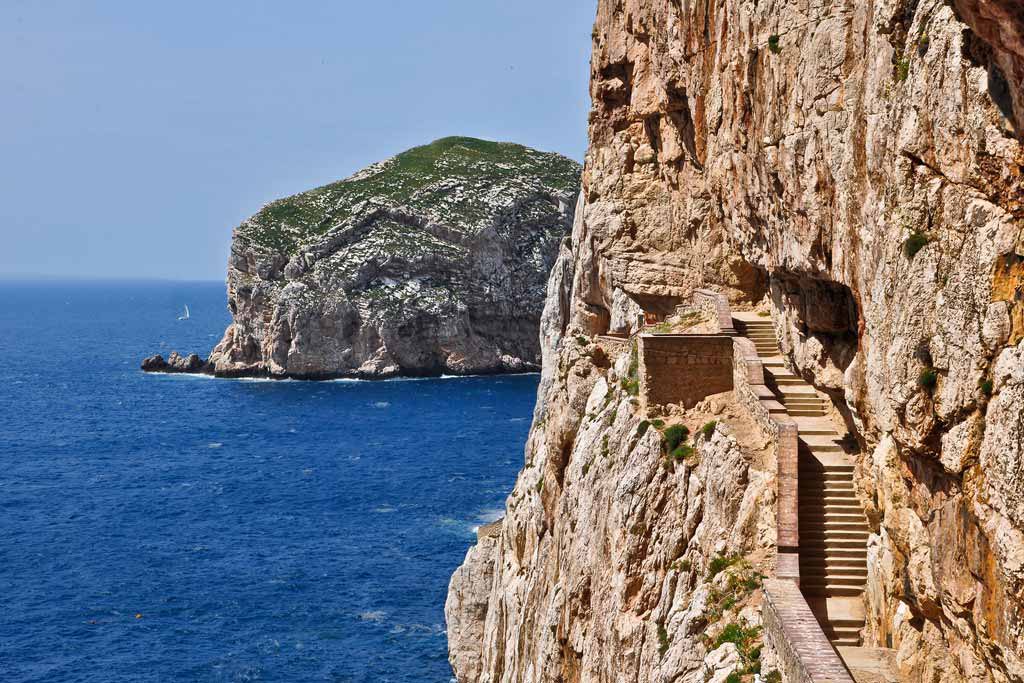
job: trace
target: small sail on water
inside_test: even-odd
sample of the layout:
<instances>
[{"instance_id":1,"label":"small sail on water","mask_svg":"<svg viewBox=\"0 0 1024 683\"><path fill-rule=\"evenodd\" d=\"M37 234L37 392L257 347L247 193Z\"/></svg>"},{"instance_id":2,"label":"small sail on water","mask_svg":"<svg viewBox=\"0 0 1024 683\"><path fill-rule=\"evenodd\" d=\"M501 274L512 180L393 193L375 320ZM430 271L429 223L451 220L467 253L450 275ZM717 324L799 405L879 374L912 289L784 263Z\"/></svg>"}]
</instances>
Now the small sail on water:
<instances>
[{"instance_id":1,"label":"small sail on water","mask_svg":"<svg viewBox=\"0 0 1024 683\"><path fill-rule=\"evenodd\" d=\"M187 305L185 305L184 309L184 313L183 315L178 317L179 322L180 321L186 321L190 319L190 314L189 309Z\"/></svg>"}]
</instances>

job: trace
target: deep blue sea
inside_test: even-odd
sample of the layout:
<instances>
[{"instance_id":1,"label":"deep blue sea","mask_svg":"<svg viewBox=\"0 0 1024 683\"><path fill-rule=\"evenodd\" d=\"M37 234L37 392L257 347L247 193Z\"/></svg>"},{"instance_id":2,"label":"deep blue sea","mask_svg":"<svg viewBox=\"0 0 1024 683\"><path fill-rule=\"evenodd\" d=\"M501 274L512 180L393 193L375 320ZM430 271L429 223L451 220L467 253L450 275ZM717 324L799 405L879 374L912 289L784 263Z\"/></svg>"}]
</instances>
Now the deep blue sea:
<instances>
[{"instance_id":1,"label":"deep blue sea","mask_svg":"<svg viewBox=\"0 0 1024 683\"><path fill-rule=\"evenodd\" d=\"M142 374L137 368L143 356L172 349L208 353L229 322L221 283L2 283L0 294L0 682L86 681L348 681L448 683L443 607L449 577L475 538L474 527L497 517L520 465L538 381L534 376L367 382L244 381ZM176 321L185 303L191 307L191 321Z\"/></svg>"}]
</instances>

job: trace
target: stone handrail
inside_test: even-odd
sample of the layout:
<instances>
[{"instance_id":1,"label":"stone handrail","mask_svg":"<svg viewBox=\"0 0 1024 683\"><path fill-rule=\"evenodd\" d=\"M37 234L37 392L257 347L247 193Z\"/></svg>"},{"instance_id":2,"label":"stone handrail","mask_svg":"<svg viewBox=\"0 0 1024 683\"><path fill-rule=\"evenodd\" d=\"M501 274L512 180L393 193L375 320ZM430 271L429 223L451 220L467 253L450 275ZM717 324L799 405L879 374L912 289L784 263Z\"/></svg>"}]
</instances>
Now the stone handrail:
<instances>
[{"instance_id":1,"label":"stone handrail","mask_svg":"<svg viewBox=\"0 0 1024 683\"><path fill-rule=\"evenodd\" d=\"M799 544L798 515L798 432L796 423L765 383L763 364L752 341L744 337L735 337L734 342L734 386L738 398L768 435L774 436L777 446L777 543L779 554L778 573L780 577L799 579L799 573L796 555Z\"/></svg>"},{"instance_id":2,"label":"stone handrail","mask_svg":"<svg viewBox=\"0 0 1024 683\"><path fill-rule=\"evenodd\" d=\"M693 295L693 302L704 311L711 314L713 320L717 325L719 333L733 336L736 332L733 323L731 308L727 297L720 293L706 289L695 289Z\"/></svg>"},{"instance_id":3,"label":"stone handrail","mask_svg":"<svg viewBox=\"0 0 1024 683\"><path fill-rule=\"evenodd\" d=\"M769 657L788 683L854 683L854 679L838 654L823 632L819 623L806 601L798 586L794 581L782 579L769 579L764 582L764 601L762 611L762 618L766 642L770 651Z\"/></svg>"}]
</instances>

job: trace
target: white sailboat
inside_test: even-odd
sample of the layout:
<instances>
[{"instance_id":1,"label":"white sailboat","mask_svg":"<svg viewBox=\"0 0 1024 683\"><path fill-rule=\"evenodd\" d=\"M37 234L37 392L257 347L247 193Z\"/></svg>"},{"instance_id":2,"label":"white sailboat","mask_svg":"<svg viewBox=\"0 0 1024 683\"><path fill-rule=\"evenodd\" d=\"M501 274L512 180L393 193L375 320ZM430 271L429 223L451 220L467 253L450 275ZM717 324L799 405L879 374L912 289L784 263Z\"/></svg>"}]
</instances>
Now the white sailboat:
<instances>
[{"instance_id":1,"label":"white sailboat","mask_svg":"<svg viewBox=\"0 0 1024 683\"><path fill-rule=\"evenodd\" d=\"M189 309L187 305L185 305L184 309L184 313L183 315L178 317L179 322L180 321L186 321L190 319L190 314Z\"/></svg>"}]
</instances>

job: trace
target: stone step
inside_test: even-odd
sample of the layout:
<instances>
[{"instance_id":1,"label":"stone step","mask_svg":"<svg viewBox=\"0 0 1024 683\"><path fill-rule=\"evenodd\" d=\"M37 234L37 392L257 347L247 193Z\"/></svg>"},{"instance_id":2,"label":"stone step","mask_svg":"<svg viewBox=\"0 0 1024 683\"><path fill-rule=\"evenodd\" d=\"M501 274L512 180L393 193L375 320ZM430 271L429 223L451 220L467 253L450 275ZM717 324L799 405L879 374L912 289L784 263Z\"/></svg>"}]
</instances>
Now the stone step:
<instances>
[{"instance_id":1,"label":"stone step","mask_svg":"<svg viewBox=\"0 0 1024 683\"><path fill-rule=\"evenodd\" d=\"M798 483L801 484L813 485L819 489L824 485L842 484L846 484L853 488L853 480L852 473L840 470L822 472L821 470L805 471L798 470Z\"/></svg>"},{"instance_id":2,"label":"stone step","mask_svg":"<svg viewBox=\"0 0 1024 683\"><path fill-rule=\"evenodd\" d=\"M821 409L787 409L789 414L794 417L824 417L827 413Z\"/></svg>"},{"instance_id":3,"label":"stone step","mask_svg":"<svg viewBox=\"0 0 1024 683\"><path fill-rule=\"evenodd\" d=\"M833 505L837 510L841 508L846 509L855 510L860 513L863 513L863 507L860 502L852 492L847 491L842 493L834 492L826 496L820 496L813 500L809 498L804 498L802 502L798 501L799 505L807 504L811 510L816 504L819 511L823 505L826 509Z\"/></svg>"},{"instance_id":4,"label":"stone step","mask_svg":"<svg viewBox=\"0 0 1024 683\"><path fill-rule=\"evenodd\" d=\"M858 627L849 626L836 629L832 629L824 628L823 630L827 638L834 646L851 647L856 647L860 645L861 641L861 633L864 627L864 623ZM864 680L860 679L855 678L855 680ZM878 680L876 679L867 679L870 680Z\"/></svg>"},{"instance_id":5,"label":"stone step","mask_svg":"<svg viewBox=\"0 0 1024 683\"><path fill-rule=\"evenodd\" d=\"M808 486L802 489L798 488L798 493L802 491L809 495L798 497L798 503L801 509L820 512L827 509L850 508L862 512L862 506L850 488L842 490L835 490L824 492L820 489L812 489Z\"/></svg>"},{"instance_id":6,"label":"stone step","mask_svg":"<svg viewBox=\"0 0 1024 683\"><path fill-rule=\"evenodd\" d=\"M799 524L799 529L802 534L812 534L817 531L822 530L826 532L840 532L863 533L865 538L869 535L869 529L864 521L854 520L841 520L837 521L816 519L812 520L801 518ZM813 540L813 535L808 538L808 540Z\"/></svg>"},{"instance_id":7,"label":"stone step","mask_svg":"<svg viewBox=\"0 0 1024 683\"><path fill-rule=\"evenodd\" d=\"M822 553L831 554L843 551L859 551L867 548L867 538L838 538L820 539L810 538L805 534L801 533L801 548L804 548L810 557L815 553Z\"/></svg>"},{"instance_id":8,"label":"stone step","mask_svg":"<svg viewBox=\"0 0 1024 683\"><path fill-rule=\"evenodd\" d=\"M801 411L811 411L824 414L827 412L827 406L824 402L817 400L794 399L783 397L778 400L792 412Z\"/></svg>"},{"instance_id":9,"label":"stone step","mask_svg":"<svg viewBox=\"0 0 1024 683\"><path fill-rule=\"evenodd\" d=\"M821 567L822 571L829 570L851 569L864 572L866 577L867 568L866 561L866 557L831 557L827 555L801 557L801 563L808 567Z\"/></svg>"},{"instance_id":10,"label":"stone step","mask_svg":"<svg viewBox=\"0 0 1024 683\"><path fill-rule=\"evenodd\" d=\"M815 421L805 420L803 424L798 424L798 431L801 436L833 436L839 439L839 435L827 420Z\"/></svg>"},{"instance_id":11,"label":"stone step","mask_svg":"<svg viewBox=\"0 0 1024 683\"><path fill-rule=\"evenodd\" d=\"M800 440L811 450L815 452L842 452L843 448L838 439L825 435L814 435L801 432L799 435Z\"/></svg>"},{"instance_id":12,"label":"stone step","mask_svg":"<svg viewBox=\"0 0 1024 683\"><path fill-rule=\"evenodd\" d=\"M855 637L847 636L829 638L830 642L837 647L856 647L860 646L860 640L859 635Z\"/></svg>"},{"instance_id":13,"label":"stone step","mask_svg":"<svg viewBox=\"0 0 1024 683\"><path fill-rule=\"evenodd\" d=\"M863 592L865 585L865 578L858 576L834 577L825 577L802 576L800 580L800 586L806 590L822 590L829 592L839 589L849 589Z\"/></svg>"},{"instance_id":14,"label":"stone step","mask_svg":"<svg viewBox=\"0 0 1024 683\"><path fill-rule=\"evenodd\" d=\"M856 468L852 465L846 464L840 464L841 462L829 464L806 462L798 465L798 473L810 476L819 475L827 476L840 475L846 475L852 479Z\"/></svg>"},{"instance_id":15,"label":"stone step","mask_svg":"<svg viewBox=\"0 0 1024 683\"><path fill-rule=\"evenodd\" d=\"M802 398L821 398L814 389L814 388L808 385L787 385L779 389L780 393L787 398L791 397Z\"/></svg>"},{"instance_id":16,"label":"stone step","mask_svg":"<svg viewBox=\"0 0 1024 683\"><path fill-rule=\"evenodd\" d=\"M854 499L846 499L838 501L825 501L818 495L799 498L798 502L801 512L816 513L822 513L831 511L838 512L843 512L847 510L853 510L859 513L863 511L858 501Z\"/></svg>"},{"instance_id":17,"label":"stone step","mask_svg":"<svg viewBox=\"0 0 1024 683\"><path fill-rule=\"evenodd\" d=\"M864 516L860 506L855 503L831 504L820 505L817 501L798 505L801 518L805 515L813 516L814 515L824 516L830 519L842 519L855 517L862 519Z\"/></svg>"},{"instance_id":18,"label":"stone step","mask_svg":"<svg viewBox=\"0 0 1024 683\"><path fill-rule=\"evenodd\" d=\"M856 492L851 482L832 481L825 485L819 481L816 486L807 480L803 480L798 487L798 500L810 501L822 499L829 496L844 497L848 501L852 496L855 500Z\"/></svg>"},{"instance_id":19,"label":"stone step","mask_svg":"<svg viewBox=\"0 0 1024 683\"><path fill-rule=\"evenodd\" d=\"M814 559L821 557L832 558L838 560L858 560L866 558L867 554L866 546L860 546L848 548L837 547L827 549L820 545L802 543L800 549L801 558Z\"/></svg>"},{"instance_id":20,"label":"stone step","mask_svg":"<svg viewBox=\"0 0 1024 683\"><path fill-rule=\"evenodd\" d=\"M855 548L866 547L869 534L867 531L849 530L829 530L810 528L799 528L801 545L808 548L816 546L829 550L834 547Z\"/></svg>"},{"instance_id":21,"label":"stone step","mask_svg":"<svg viewBox=\"0 0 1024 683\"><path fill-rule=\"evenodd\" d=\"M863 595L864 591L862 588L839 586L835 587L817 587L804 589L805 594L810 596L827 597L859 597Z\"/></svg>"},{"instance_id":22,"label":"stone step","mask_svg":"<svg viewBox=\"0 0 1024 683\"><path fill-rule=\"evenodd\" d=\"M846 567L836 568L819 567L812 565L801 565L801 581L807 581L811 583L819 582L834 583L846 585L863 585L867 579L867 568Z\"/></svg>"},{"instance_id":23,"label":"stone step","mask_svg":"<svg viewBox=\"0 0 1024 683\"><path fill-rule=\"evenodd\" d=\"M825 595L838 597L840 595L860 595L867 589L862 579L860 584L848 583L838 583L830 581L823 581L818 584L817 579L809 577L801 577L801 588L809 593L821 595ZM850 592L844 593L840 591L848 591Z\"/></svg>"},{"instance_id":24,"label":"stone step","mask_svg":"<svg viewBox=\"0 0 1024 683\"><path fill-rule=\"evenodd\" d=\"M802 484L821 486L821 485L846 484L853 488L853 483L852 474L844 471L798 471L799 483Z\"/></svg>"},{"instance_id":25,"label":"stone step","mask_svg":"<svg viewBox=\"0 0 1024 683\"><path fill-rule=\"evenodd\" d=\"M799 498L807 501L820 499L829 496L845 496L848 498L851 496L856 496L855 488L850 480L837 479L813 481L804 477L798 484L798 490Z\"/></svg>"},{"instance_id":26,"label":"stone step","mask_svg":"<svg viewBox=\"0 0 1024 683\"><path fill-rule=\"evenodd\" d=\"M836 481L845 481L853 486L853 470L847 469L823 469L826 467L834 467L841 468L845 466L841 465L827 465L820 467L815 467L811 465L806 465L797 469L797 476L809 483L828 483Z\"/></svg>"}]
</instances>

